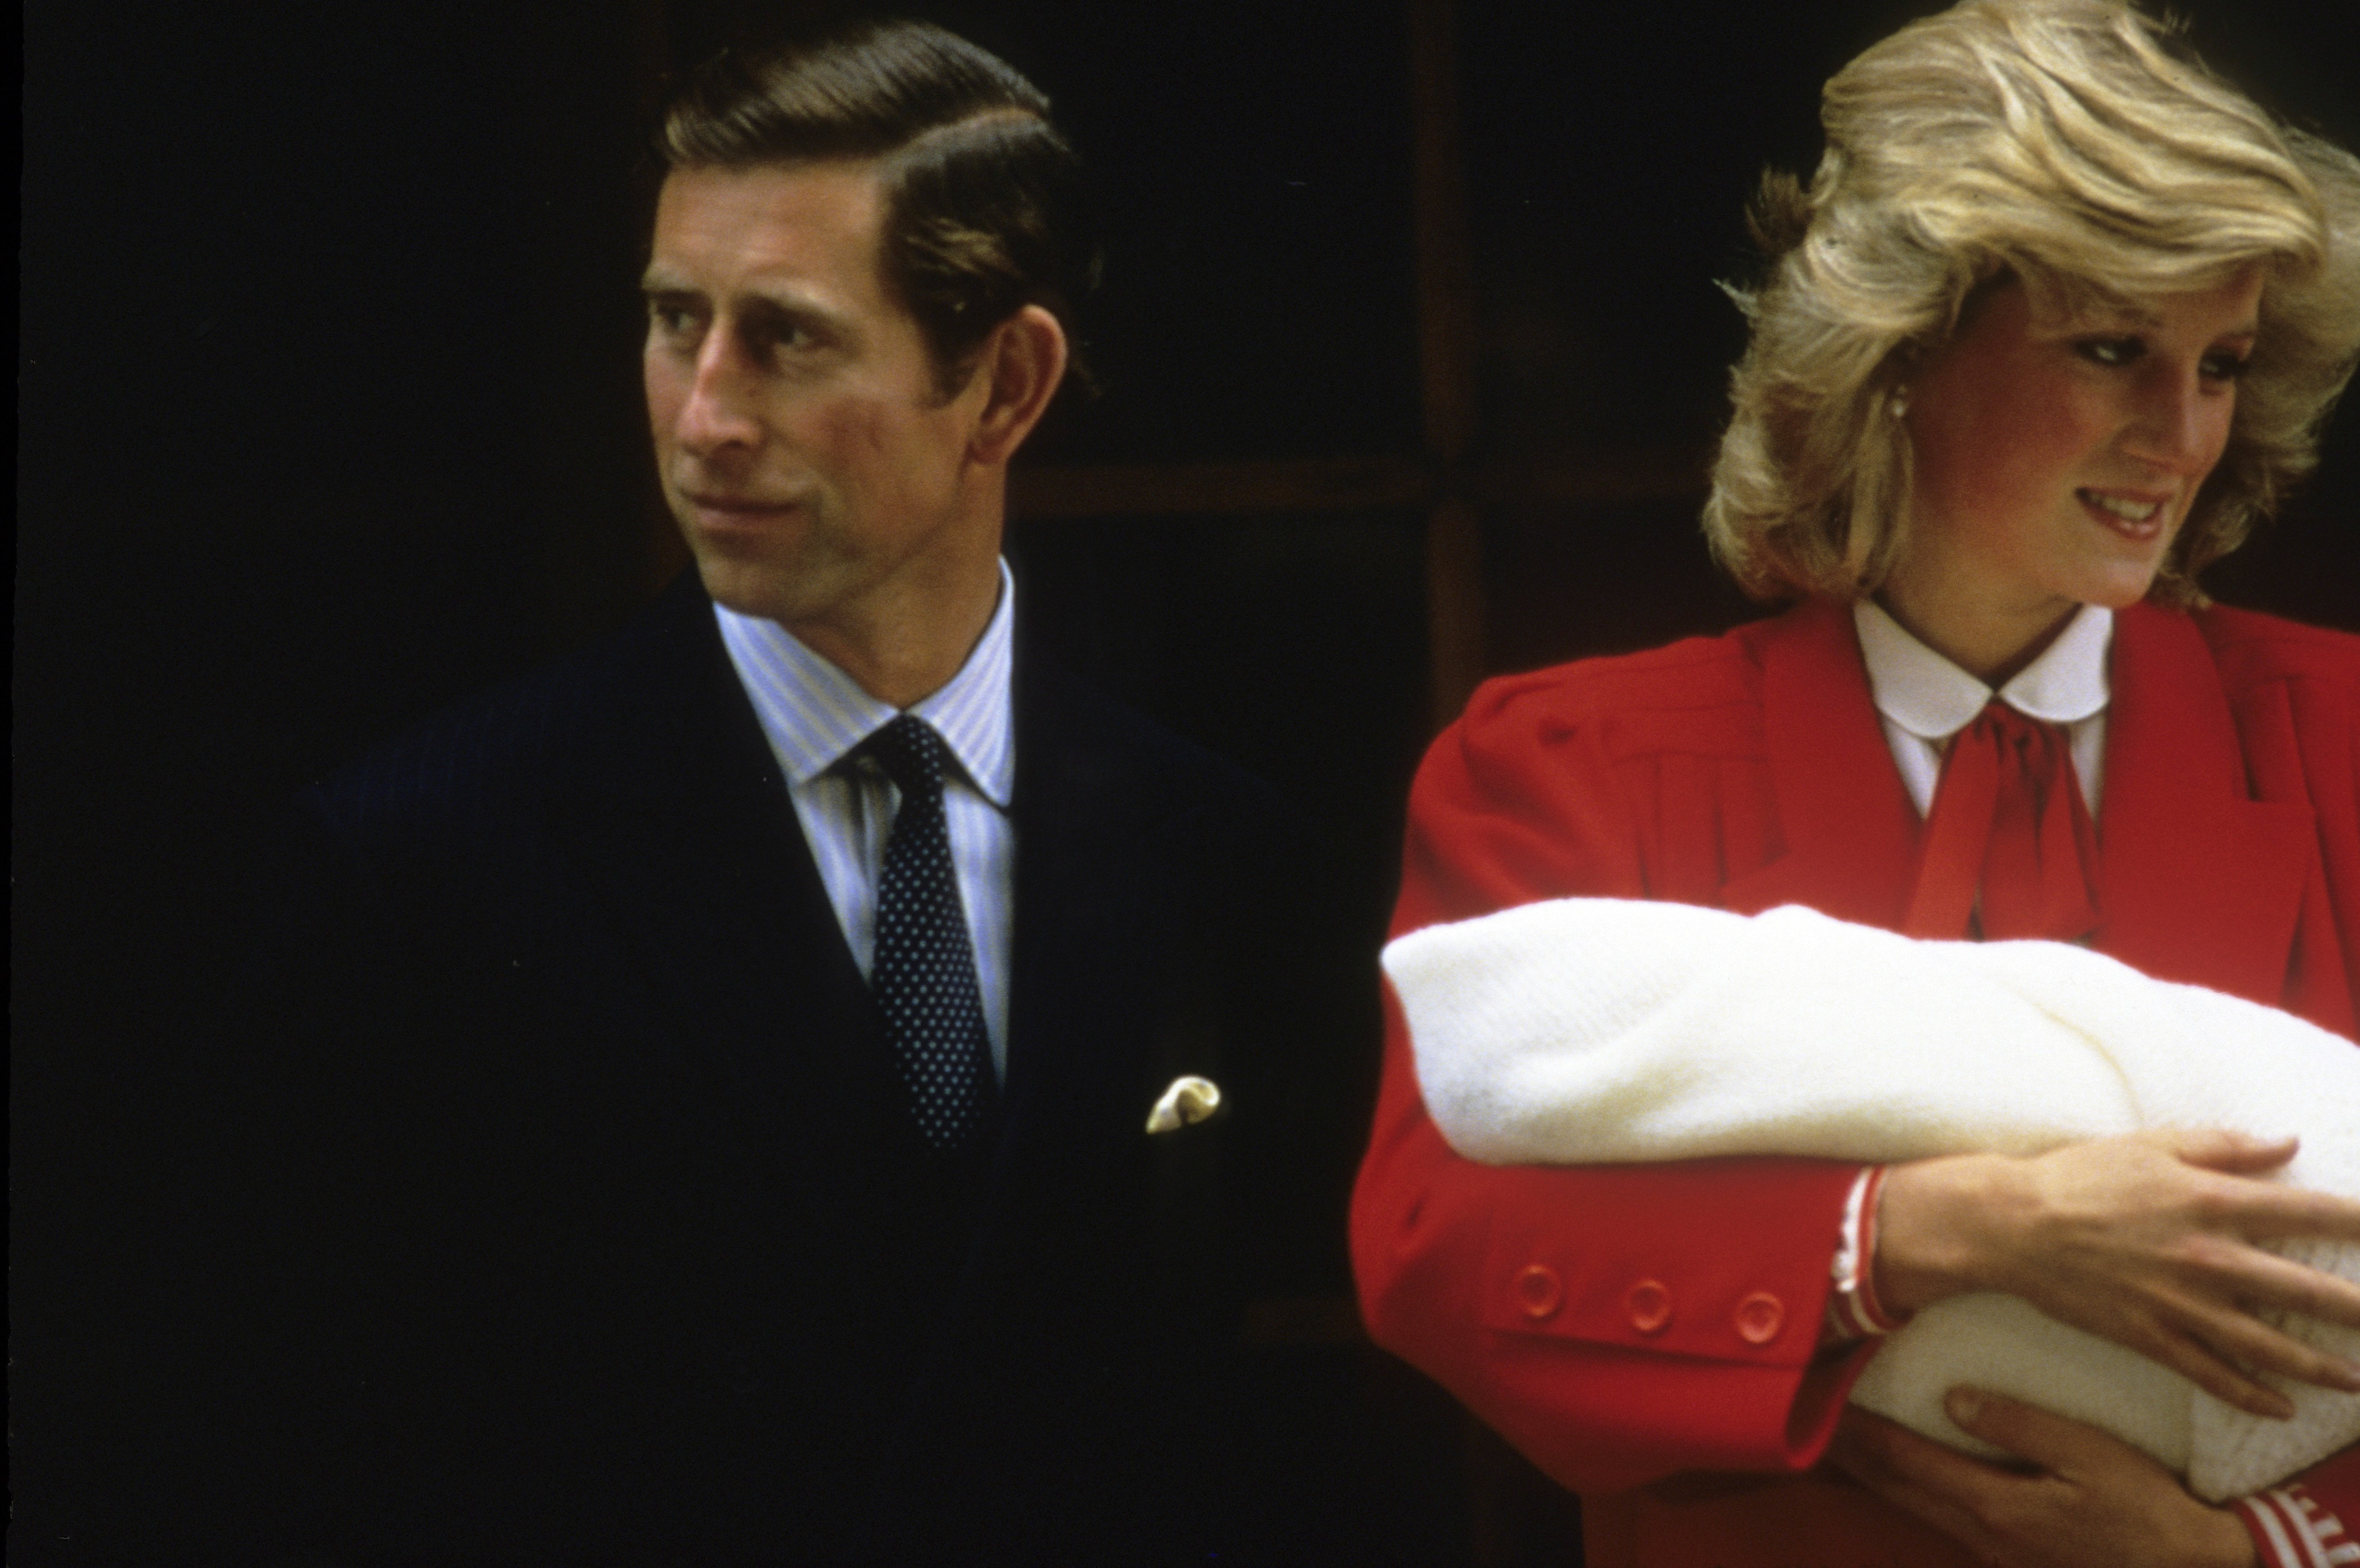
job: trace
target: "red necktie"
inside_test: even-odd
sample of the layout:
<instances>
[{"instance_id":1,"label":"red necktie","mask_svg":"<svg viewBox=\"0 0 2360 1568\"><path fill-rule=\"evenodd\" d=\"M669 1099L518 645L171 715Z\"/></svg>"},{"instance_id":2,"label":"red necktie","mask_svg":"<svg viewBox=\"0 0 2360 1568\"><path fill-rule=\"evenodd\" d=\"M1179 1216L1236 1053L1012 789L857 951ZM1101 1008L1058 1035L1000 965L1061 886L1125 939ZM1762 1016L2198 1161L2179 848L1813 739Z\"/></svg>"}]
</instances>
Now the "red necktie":
<instances>
[{"instance_id":1,"label":"red necktie","mask_svg":"<svg viewBox=\"0 0 2360 1568\"><path fill-rule=\"evenodd\" d=\"M2035 720L1995 700L1953 739L1925 828L1918 879L1902 930L1918 938L2007 939L2031 938L2072 941L2089 936L2097 925L2095 832L2081 795L2066 738L2057 726Z\"/></svg>"}]
</instances>

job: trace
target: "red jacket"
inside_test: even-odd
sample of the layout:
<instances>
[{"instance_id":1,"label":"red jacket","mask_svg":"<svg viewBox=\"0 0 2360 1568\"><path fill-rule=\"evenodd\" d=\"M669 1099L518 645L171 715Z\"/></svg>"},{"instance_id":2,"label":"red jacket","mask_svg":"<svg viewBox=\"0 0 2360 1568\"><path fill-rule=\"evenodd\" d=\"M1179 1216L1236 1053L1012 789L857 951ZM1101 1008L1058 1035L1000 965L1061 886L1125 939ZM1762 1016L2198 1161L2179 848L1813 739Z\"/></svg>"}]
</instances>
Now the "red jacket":
<instances>
[{"instance_id":1,"label":"red jacket","mask_svg":"<svg viewBox=\"0 0 2360 1568\"><path fill-rule=\"evenodd\" d=\"M1364 1312L1376 1339L1435 1377L1563 1485L1590 1495L1585 1504L1591 1567L1713 1563L1723 1568L1961 1563L1966 1554L1849 1483L1809 1476L1872 1343L1833 1362L1813 1362L1850 1165L1768 1157L1619 1168L1486 1168L1452 1154L1425 1113L1397 1009L1390 1004L1383 1085L1353 1205L1351 1243ZM1914 874L1918 825L1876 719L1849 613L1817 602L1725 635L1490 682L1428 753L1412 796L1396 934L1543 898L1575 895L1662 899L1751 913L1790 902L1880 927L1898 925ZM2351 1036L2360 1012L2360 639L2223 609L2186 615L2141 605L2117 617L2100 833L2101 950L2154 974L2278 1004ZM2360 1528L2360 1451L2347 1451L2303 1478L2320 1502ZM1776 1483L1682 1481L1629 1490L1690 1472L1784 1473Z\"/></svg>"}]
</instances>

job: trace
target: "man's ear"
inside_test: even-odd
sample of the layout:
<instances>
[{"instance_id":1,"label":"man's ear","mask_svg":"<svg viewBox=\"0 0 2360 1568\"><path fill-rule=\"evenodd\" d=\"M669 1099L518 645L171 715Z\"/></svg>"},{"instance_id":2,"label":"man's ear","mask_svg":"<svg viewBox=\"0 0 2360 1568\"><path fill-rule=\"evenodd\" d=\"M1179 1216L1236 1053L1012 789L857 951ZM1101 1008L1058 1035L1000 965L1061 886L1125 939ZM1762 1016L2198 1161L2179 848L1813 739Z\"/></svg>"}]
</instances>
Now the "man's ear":
<instances>
[{"instance_id":1,"label":"man's ear","mask_svg":"<svg viewBox=\"0 0 2360 1568\"><path fill-rule=\"evenodd\" d=\"M1054 315L1039 305L1028 304L995 329L980 357L977 373L988 389L968 449L971 460L990 465L1006 464L1040 420L1064 376L1068 358L1067 338Z\"/></svg>"}]
</instances>

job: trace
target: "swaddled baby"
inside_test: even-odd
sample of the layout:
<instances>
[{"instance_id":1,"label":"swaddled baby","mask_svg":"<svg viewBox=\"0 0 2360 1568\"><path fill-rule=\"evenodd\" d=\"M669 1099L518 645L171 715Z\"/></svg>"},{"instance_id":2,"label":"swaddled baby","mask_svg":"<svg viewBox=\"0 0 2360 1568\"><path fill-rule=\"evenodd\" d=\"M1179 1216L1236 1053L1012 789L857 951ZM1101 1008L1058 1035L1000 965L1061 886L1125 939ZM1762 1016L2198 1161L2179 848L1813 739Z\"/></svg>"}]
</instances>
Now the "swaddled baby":
<instances>
[{"instance_id":1,"label":"swaddled baby","mask_svg":"<svg viewBox=\"0 0 2360 1568\"><path fill-rule=\"evenodd\" d=\"M2055 942L1926 942L1835 920L1797 906L1750 917L1675 904L1569 898L1408 934L1386 948L1383 963L1408 1022L1421 1090L1435 1124L1459 1154L1490 1164L1653 1162L1746 1153L1887 1162L1974 1151L2031 1156L2065 1144L2159 1126L2223 1126L2270 1139L2298 1133L2302 1148L2281 1179L2360 1198L2360 1052L2348 1041L2275 1009L2193 987L2159 982L2102 955ZM2272 1378L2297 1406L2291 1421L2247 1415L2127 1348L2055 1321L2016 1297L1984 1293L1939 1302L1892 1336L1852 1389L1853 1401L1958 1448L1992 1454L1943 1414L1943 1391L1968 1382L2106 1429L2185 1475L2192 1491L2211 1501L2258 1491L2360 1439L2360 1397ZM2294 1239L2265 1244L2295 1261L2360 1281L2360 1245ZM2268 1313L2273 1327L2346 1359L2360 1359L2360 1332L2297 1314Z\"/></svg>"}]
</instances>

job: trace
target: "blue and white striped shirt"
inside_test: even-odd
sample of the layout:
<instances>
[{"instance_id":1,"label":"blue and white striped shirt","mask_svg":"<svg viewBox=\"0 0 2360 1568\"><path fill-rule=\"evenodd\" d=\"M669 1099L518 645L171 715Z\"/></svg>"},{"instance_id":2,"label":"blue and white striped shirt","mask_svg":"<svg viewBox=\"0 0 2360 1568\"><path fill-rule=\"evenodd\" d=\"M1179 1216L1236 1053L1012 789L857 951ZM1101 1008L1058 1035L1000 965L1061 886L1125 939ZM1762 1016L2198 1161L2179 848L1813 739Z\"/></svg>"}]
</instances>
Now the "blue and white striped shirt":
<instances>
[{"instance_id":1,"label":"blue and white striped shirt","mask_svg":"<svg viewBox=\"0 0 2360 1568\"><path fill-rule=\"evenodd\" d=\"M900 711L870 696L847 674L774 623L714 605L725 645L787 782L789 795L854 959L864 976L870 972L874 949L877 887L887 835L899 804L899 792L879 765L847 754ZM1015 772L1011 686L1013 583L1003 561L998 606L984 632L952 681L909 709L937 729L958 765L944 788L945 818L997 1072L1005 1080L1015 839L1009 810Z\"/></svg>"}]
</instances>

